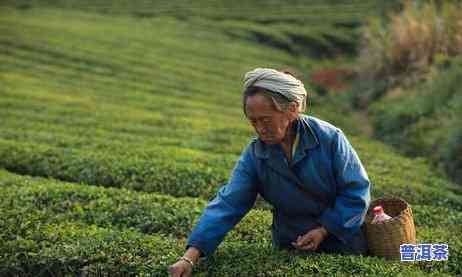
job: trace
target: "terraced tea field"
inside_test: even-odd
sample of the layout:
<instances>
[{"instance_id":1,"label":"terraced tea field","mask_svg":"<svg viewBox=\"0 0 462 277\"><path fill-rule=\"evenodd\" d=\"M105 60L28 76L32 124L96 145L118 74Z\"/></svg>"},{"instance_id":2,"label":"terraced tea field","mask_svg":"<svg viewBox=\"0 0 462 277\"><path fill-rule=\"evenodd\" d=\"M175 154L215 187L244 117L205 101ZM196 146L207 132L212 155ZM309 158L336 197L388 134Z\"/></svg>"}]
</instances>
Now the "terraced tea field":
<instances>
[{"instance_id":1,"label":"terraced tea field","mask_svg":"<svg viewBox=\"0 0 462 277\"><path fill-rule=\"evenodd\" d=\"M0 6L0 204L0 276L42 276L90 274L165 276L167 266L183 253L185 240L207 202L227 179L240 153L253 134L242 113L241 100L241 83L244 72L256 67L295 68L302 72L305 83L309 87L308 73L314 68L334 62L331 57L354 46L357 29L350 26L360 23L363 16L377 13L374 1L313 1L311 6L293 3L285 10L278 6L265 5L257 1L245 5L238 1L225 8L221 2L204 2L205 10L175 2L158 2L151 13L145 13L148 2L121 1L110 5L105 1L66 1L67 5L48 2L5 1ZM450 261L405 264L372 257L344 257L333 255L295 255L271 250L271 215L264 205L257 207L229 234L216 254L197 268L195 276L261 276L350 275L354 274L420 276L432 273L451 275L461 274L462 241L454 235L462 231L462 192L422 160L410 160L399 155L392 149L359 134L360 123L337 103L313 94L310 113L337 125L345 131L363 160L373 183L373 198L388 195L402 196L413 205L419 242L449 243ZM331 54L318 56L319 51ZM327 19L318 25L319 18ZM294 43L298 37L303 43Z\"/></svg>"}]
</instances>

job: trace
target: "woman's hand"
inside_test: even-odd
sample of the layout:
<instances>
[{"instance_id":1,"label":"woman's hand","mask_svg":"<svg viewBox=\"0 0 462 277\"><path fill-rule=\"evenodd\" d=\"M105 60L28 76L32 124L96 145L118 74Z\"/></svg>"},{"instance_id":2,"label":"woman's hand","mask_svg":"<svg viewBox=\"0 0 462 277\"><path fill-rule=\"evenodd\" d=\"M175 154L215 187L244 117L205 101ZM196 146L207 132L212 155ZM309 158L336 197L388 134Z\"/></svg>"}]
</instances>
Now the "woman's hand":
<instances>
[{"instance_id":1,"label":"woman's hand","mask_svg":"<svg viewBox=\"0 0 462 277\"><path fill-rule=\"evenodd\" d=\"M200 250L194 247L189 247L182 258L181 258L175 263L168 268L169 273L171 277L189 277L192 275L193 267L198 261L201 254Z\"/></svg>"},{"instance_id":2,"label":"woman's hand","mask_svg":"<svg viewBox=\"0 0 462 277\"><path fill-rule=\"evenodd\" d=\"M174 264L169 267L168 270L171 277L190 277L192 274L192 265L186 261L182 260L179 260Z\"/></svg>"},{"instance_id":3,"label":"woman's hand","mask_svg":"<svg viewBox=\"0 0 462 277\"><path fill-rule=\"evenodd\" d=\"M296 242L292 242L292 244L296 249L303 250L309 250L313 251L317 250L322 241L326 238L328 234L327 230L323 227L321 226L310 231L304 235L298 237Z\"/></svg>"}]
</instances>

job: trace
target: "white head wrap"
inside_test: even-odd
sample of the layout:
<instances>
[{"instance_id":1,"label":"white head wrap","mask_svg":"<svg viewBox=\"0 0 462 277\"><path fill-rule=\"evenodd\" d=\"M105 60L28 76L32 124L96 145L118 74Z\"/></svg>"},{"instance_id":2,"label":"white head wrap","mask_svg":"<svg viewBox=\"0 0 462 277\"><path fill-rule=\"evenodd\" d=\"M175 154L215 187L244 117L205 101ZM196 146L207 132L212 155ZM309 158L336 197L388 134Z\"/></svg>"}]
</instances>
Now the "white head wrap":
<instances>
[{"instance_id":1,"label":"white head wrap","mask_svg":"<svg viewBox=\"0 0 462 277\"><path fill-rule=\"evenodd\" d=\"M284 73L273 69L265 68L257 68L253 70L246 73L244 79L244 90L252 86L259 87L274 92L279 93L284 96L291 101L296 101L299 105L299 111L304 111L306 106L306 101L307 93L302 82L289 74Z\"/></svg>"}]
</instances>

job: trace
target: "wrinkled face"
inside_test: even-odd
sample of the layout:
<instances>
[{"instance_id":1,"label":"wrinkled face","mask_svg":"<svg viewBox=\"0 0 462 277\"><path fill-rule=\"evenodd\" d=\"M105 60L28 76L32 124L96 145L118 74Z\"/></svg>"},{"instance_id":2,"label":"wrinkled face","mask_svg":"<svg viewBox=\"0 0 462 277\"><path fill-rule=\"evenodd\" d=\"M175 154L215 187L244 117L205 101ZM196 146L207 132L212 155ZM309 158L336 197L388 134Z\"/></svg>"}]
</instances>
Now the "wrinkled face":
<instances>
[{"instance_id":1,"label":"wrinkled face","mask_svg":"<svg viewBox=\"0 0 462 277\"><path fill-rule=\"evenodd\" d=\"M260 94L258 94L247 97L245 110L247 118L252 125L261 140L267 144L276 144L281 143L285 136L293 115L289 112L282 112L275 109L271 101Z\"/></svg>"}]
</instances>

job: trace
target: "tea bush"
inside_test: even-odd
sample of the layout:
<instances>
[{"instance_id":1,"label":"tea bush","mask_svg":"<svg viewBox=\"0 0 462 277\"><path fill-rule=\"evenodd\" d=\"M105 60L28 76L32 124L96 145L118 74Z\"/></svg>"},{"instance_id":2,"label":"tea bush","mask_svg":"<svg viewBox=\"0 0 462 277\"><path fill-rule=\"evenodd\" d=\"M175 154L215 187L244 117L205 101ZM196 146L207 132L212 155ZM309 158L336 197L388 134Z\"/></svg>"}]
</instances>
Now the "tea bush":
<instances>
[{"instance_id":1,"label":"tea bush","mask_svg":"<svg viewBox=\"0 0 462 277\"><path fill-rule=\"evenodd\" d=\"M5 274L30 274L42 271L43 275L83 272L87 271L93 273L97 271L118 274L148 274L165 272L167 264L180 254L185 244L185 239L204 206L205 202L194 198L182 198L128 191L124 189L106 188L59 182L51 179L20 176L3 171L1 175L0 194L3 200L0 205L1 217L1 251L7 258L0 267ZM269 244L271 240L270 231L271 217L269 211L253 210L228 235L217 253L198 267L198 272L244 275L254 272L270 272L275 269L275 276L293 275L306 274L330 274L338 269L338 262L343 264L340 272L344 275L359 273L373 275L382 270L390 274L413 273L417 270L447 272L459 272L455 266L461 258L462 246L455 235L462 225L462 211L455 211L451 206L437 203L428 205L412 205L419 242L448 243L450 247L450 260L447 264L419 263L411 270L396 263L391 268L379 258L348 257L325 255L294 256L291 252L274 252Z\"/></svg>"}]
</instances>

